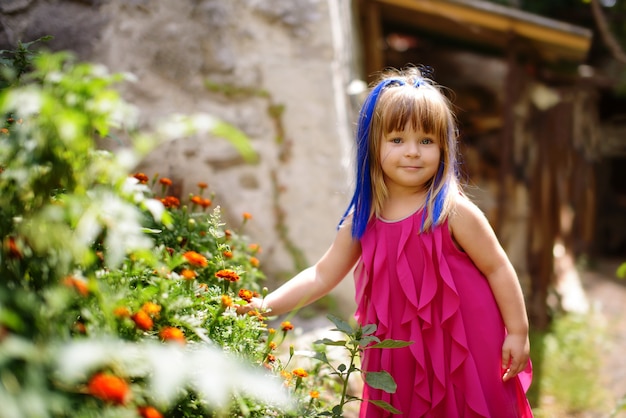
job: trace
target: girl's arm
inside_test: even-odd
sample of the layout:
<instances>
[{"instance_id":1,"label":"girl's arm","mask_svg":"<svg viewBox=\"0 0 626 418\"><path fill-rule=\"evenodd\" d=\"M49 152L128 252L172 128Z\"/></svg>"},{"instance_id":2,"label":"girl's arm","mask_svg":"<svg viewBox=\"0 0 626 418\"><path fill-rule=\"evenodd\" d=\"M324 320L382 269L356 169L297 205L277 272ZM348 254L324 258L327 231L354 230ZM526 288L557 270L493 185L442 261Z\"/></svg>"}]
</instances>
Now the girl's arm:
<instances>
[{"instance_id":1,"label":"girl's arm","mask_svg":"<svg viewBox=\"0 0 626 418\"><path fill-rule=\"evenodd\" d=\"M487 279L494 295L508 332L502 350L502 367L506 372L503 377L505 381L516 375L525 369L528 363L530 347L528 337L529 326L523 294L515 270L498 240L487 219L477 206L465 198L459 196L457 200L456 211L450 218L449 223L451 232L456 243L464 250Z\"/></svg>"},{"instance_id":2,"label":"girl's arm","mask_svg":"<svg viewBox=\"0 0 626 418\"><path fill-rule=\"evenodd\" d=\"M253 299L251 303L238 308L238 313L244 313L253 309L266 310L271 310L271 315L279 315L311 303L329 293L351 270L361 254L360 242L352 238L351 233L350 223L344 223L337 233L334 241L327 251L316 264L304 270L285 283L276 290L267 295L264 299Z\"/></svg>"}]
</instances>

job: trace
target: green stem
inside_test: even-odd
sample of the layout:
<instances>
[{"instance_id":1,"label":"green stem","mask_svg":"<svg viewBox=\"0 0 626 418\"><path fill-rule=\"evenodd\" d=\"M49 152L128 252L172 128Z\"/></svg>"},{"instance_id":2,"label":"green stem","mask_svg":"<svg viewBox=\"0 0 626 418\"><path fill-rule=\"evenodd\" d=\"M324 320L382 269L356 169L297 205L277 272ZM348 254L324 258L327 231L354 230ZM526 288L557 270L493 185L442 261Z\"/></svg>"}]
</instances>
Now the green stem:
<instances>
[{"instance_id":1,"label":"green stem","mask_svg":"<svg viewBox=\"0 0 626 418\"><path fill-rule=\"evenodd\" d=\"M357 353L358 347L356 349L353 344L353 348L350 351L350 363L347 370L345 374L345 380L342 376L343 384L342 393L340 403L340 412L343 416L343 408L346 402L345 399L347 395L347 391L348 387L350 373L352 372L355 358Z\"/></svg>"}]
</instances>

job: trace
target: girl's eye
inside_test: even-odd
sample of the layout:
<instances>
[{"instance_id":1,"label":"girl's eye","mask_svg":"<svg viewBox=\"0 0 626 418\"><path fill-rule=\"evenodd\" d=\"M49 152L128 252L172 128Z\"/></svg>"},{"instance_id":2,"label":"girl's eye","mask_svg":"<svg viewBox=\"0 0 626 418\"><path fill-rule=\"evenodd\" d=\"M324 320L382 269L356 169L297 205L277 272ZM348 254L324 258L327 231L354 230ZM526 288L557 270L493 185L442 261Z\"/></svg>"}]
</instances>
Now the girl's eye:
<instances>
[{"instance_id":1,"label":"girl's eye","mask_svg":"<svg viewBox=\"0 0 626 418\"><path fill-rule=\"evenodd\" d=\"M401 143L402 141L402 139L398 137L394 138L392 138L391 141L392 143L397 144Z\"/></svg>"},{"instance_id":2,"label":"girl's eye","mask_svg":"<svg viewBox=\"0 0 626 418\"><path fill-rule=\"evenodd\" d=\"M428 138L424 138L419 142L422 144L431 144L435 142L432 139Z\"/></svg>"}]
</instances>

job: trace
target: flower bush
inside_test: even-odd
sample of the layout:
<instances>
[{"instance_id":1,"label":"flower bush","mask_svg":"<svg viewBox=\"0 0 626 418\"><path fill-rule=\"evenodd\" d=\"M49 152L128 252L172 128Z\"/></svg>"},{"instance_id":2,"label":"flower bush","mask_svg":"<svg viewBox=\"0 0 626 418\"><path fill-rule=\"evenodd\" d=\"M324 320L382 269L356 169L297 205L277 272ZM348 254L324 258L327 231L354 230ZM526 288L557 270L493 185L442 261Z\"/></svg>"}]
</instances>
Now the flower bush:
<instances>
[{"instance_id":1,"label":"flower bush","mask_svg":"<svg viewBox=\"0 0 626 418\"><path fill-rule=\"evenodd\" d=\"M359 371L354 362L361 349L376 341L371 327L364 332L334 318L339 330L351 336L347 341L319 341L318 351L311 356L319 361L310 370L290 365L295 354L291 346L287 361L281 361L280 346L294 326L286 320L278 330L270 327L263 311L238 316L235 307L263 294L262 248L248 239L244 229L253 216L243 212L239 226L229 227L222 222L219 204L204 182L189 197L170 194L171 179L132 172L135 162L148 148L172 134L183 137L211 130L231 141L248 158L254 157L241 132L206 115L176 116L150 135L136 131L136 110L122 100L114 85L128 78L89 63L77 63L70 54L32 54L30 44L20 44L16 51L0 51L0 115L4 115L0 132L0 363L0 402L3 418L87 416L117 417L280 416L341 416L345 402L359 399L345 393L350 372ZM350 366L333 366L324 353L324 345L343 345L350 351ZM131 137L136 148L110 153L97 148L98 141L113 140L118 134ZM393 380L388 377L372 384L393 391ZM340 402L334 406L332 392L340 392ZM403 346L396 342L382 342L383 347ZM329 390L331 397L319 396Z\"/></svg>"}]
</instances>

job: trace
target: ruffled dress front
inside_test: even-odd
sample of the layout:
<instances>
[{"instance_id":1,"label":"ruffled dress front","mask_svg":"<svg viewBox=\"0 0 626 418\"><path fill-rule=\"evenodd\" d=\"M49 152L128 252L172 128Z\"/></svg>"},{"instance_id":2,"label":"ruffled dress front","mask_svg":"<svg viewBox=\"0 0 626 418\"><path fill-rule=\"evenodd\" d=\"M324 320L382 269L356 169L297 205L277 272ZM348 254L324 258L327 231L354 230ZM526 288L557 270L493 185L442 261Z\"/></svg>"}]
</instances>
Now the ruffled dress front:
<instances>
[{"instance_id":1,"label":"ruffled dress front","mask_svg":"<svg viewBox=\"0 0 626 418\"><path fill-rule=\"evenodd\" d=\"M355 270L357 320L361 325L377 324L376 336L382 339L413 341L412 345L403 348L363 350L362 370L375 372L385 370L396 380L397 390L393 395L365 385L359 417L385 417L393 415L366 400L382 400L401 411L404 417L460 418L479 417L506 418L533 417L525 393L532 379L530 362L525 372L506 382L502 382L501 351L505 335L504 323L487 280L465 253L459 250L452 241L447 223L438 226L430 233L420 233L422 212L418 211L405 219L391 222L376 218L371 220L361 240L362 256Z\"/></svg>"}]
</instances>

